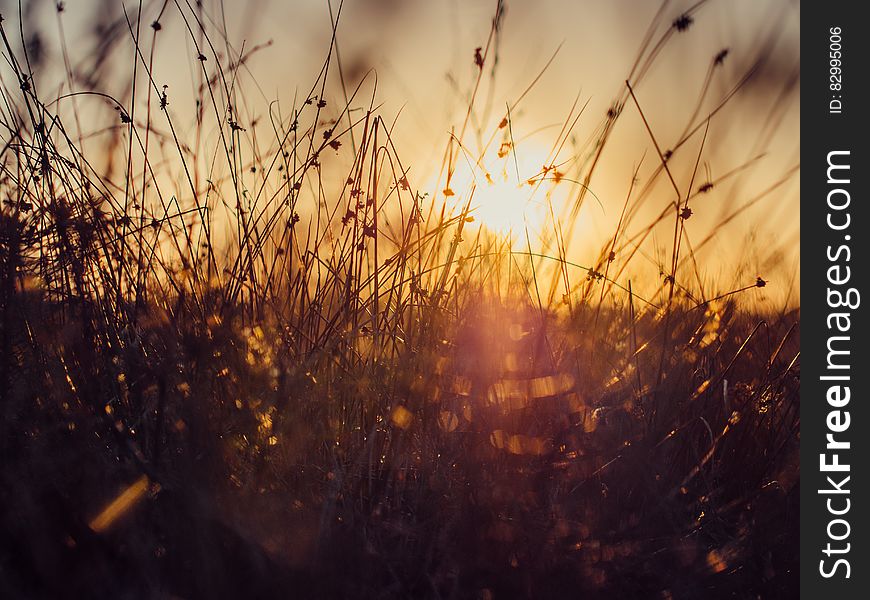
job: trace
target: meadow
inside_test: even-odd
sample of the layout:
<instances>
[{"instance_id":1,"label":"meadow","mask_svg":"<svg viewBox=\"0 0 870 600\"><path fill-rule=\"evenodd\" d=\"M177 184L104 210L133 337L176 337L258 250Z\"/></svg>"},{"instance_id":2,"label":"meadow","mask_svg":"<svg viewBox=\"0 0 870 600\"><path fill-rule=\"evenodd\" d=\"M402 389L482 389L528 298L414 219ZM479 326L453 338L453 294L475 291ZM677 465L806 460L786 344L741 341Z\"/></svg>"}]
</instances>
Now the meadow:
<instances>
[{"instance_id":1,"label":"meadow","mask_svg":"<svg viewBox=\"0 0 870 600\"><path fill-rule=\"evenodd\" d=\"M432 179L406 161L396 133L403 123L382 116L372 70L350 81L337 50L344 24L337 2L328 7L334 30L317 76L294 96L262 102L248 66L270 55L269 43L232 41L207 2L135 3L94 28L95 47L85 62L70 60L64 22L74 3L51 6L51 28L20 6L3 9L0 96L0 591L3 597L190 598L775 598L796 596L798 583L800 300L779 247L744 248L741 215L798 198L788 192L800 165L780 170L763 186L753 179L768 131L745 133L751 157L731 162L715 153L717 123L764 75L772 43L762 39L749 57L718 50L679 108L680 128L663 133L651 117L650 84L667 49L703 23L709 1L682 7L663 2L607 111L593 115L579 96L540 155L524 152L522 104L550 67L528 74L526 92L499 104L485 97L508 7L494 2L488 36L462 51L468 69L464 115L438 141ZM187 119L154 60L170 20L194 52L177 59L189 70L194 109ZM636 132L637 154L625 157L620 196L598 191L599 172L620 126ZM614 227L593 239L582 218L590 204L614 216ZM796 98L799 81L787 78L772 94L779 108ZM713 270L707 251L723 237L739 239ZM49 59L37 34L58 41L59 52ZM132 83L123 97L107 91L118 77ZM774 108L767 121L787 129L784 109ZM577 123L591 123L588 138L576 135ZM42 71L58 72L59 82L40 79Z\"/></svg>"}]
</instances>

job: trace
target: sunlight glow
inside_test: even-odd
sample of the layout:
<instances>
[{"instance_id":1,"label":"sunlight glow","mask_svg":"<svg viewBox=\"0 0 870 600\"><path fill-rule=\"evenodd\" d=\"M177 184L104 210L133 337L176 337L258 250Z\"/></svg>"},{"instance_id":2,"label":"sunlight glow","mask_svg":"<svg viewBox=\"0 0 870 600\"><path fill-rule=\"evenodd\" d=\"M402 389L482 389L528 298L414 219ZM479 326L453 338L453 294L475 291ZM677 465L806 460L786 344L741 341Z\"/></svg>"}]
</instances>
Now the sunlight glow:
<instances>
[{"instance_id":1,"label":"sunlight glow","mask_svg":"<svg viewBox=\"0 0 870 600\"><path fill-rule=\"evenodd\" d=\"M486 182L476 188L471 215L484 226L495 233L506 235L511 234L521 234L527 226L530 230L537 230L543 222L539 214L541 208L529 199L533 192L533 187L525 183L517 183L509 178L496 178L492 183Z\"/></svg>"},{"instance_id":2,"label":"sunlight glow","mask_svg":"<svg viewBox=\"0 0 870 600\"><path fill-rule=\"evenodd\" d=\"M109 503L99 515L91 521L89 525L92 530L98 533L102 533L121 517L129 511L139 500L141 500L148 490L150 485L149 479L146 475L142 475L139 479L122 491L113 501Z\"/></svg>"},{"instance_id":3,"label":"sunlight glow","mask_svg":"<svg viewBox=\"0 0 870 600\"><path fill-rule=\"evenodd\" d=\"M514 149L507 140L499 146L494 145L475 166L467 162L457 162L448 186L437 187L445 196L445 200L456 210L463 208L471 193L469 220L471 224L485 229L494 234L511 238L524 236L527 228L530 234L538 233L547 222L547 192L554 184L552 174L555 170L546 168L547 151L531 143L525 143Z\"/></svg>"}]
</instances>

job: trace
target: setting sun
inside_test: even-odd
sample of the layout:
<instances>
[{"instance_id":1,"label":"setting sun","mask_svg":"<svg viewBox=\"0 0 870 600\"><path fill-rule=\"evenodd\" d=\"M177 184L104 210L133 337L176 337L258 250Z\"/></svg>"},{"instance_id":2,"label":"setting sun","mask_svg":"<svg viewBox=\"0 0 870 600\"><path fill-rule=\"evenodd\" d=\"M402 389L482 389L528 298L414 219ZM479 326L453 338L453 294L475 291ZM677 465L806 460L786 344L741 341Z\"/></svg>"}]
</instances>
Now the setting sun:
<instances>
[{"instance_id":1,"label":"setting sun","mask_svg":"<svg viewBox=\"0 0 870 600\"><path fill-rule=\"evenodd\" d=\"M557 182L553 177L544 173L556 171L546 166L547 153L539 147L532 144L521 145L515 150L509 142L503 142L500 147L487 151L477 167L460 163L451 176L449 190L444 196L449 209L462 210L470 197L469 216L473 219L471 223L485 229L491 233L509 238L523 236L525 231L536 236L546 224L548 212L547 201L548 194ZM468 197L449 194L454 190L468 190Z\"/></svg>"},{"instance_id":2,"label":"setting sun","mask_svg":"<svg viewBox=\"0 0 870 600\"><path fill-rule=\"evenodd\" d=\"M537 231L543 223L544 217L543 207L534 198L534 187L526 182L517 182L504 173L503 177L494 178L476 186L471 205L471 214L480 225L495 233L506 235L512 237L522 232L527 228L531 231Z\"/></svg>"}]
</instances>

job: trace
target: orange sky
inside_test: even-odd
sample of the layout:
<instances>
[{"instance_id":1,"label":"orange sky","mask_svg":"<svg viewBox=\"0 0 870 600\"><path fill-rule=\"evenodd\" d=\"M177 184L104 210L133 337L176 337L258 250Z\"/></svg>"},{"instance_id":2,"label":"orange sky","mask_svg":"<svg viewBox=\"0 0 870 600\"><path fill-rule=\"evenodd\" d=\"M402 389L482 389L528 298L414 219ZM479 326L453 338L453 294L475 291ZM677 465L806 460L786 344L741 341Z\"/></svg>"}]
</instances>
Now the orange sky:
<instances>
[{"instance_id":1,"label":"orange sky","mask_svg":"<svg viewBox=\"0 0 870 600\"><path fill-rule=\"evenodd\" d=\"M636 91L653 130L665 148L675 141L689 119L713 56L726 47L730 55L712 81L704 106L709 111L728 93L769 41L768 59L759 74L712 120L697 181L721 176L758 155L765 154L738 178L695 205L693 219L686 224L695 242L701 240L728 214L799 165L799 83L787 92L787 81L799 82L799 3L782 0L710 0L694 13L692 27L672 39ZM517 155L528 157L528 168L551 147L576 98L589 105L573 131L579 144L590 136L620 91L660 3L643 0L598 0L583 2L545 0L533 2L508 1L497 47L488 60L475 114L483 131L493 131L508 104L514 103L559 48L554 61L511 117ZM495 7L495 1L345 0L336 39L347 86L353 87L370 68L377 73L376 101L387 123L398 117L394 138L414 184L437 194L436 177L450 129L461 125L476 73L474 48L485 45ZM279 99L287 111L295 92L304 96L320 69L331 36L329 6L321 0L233 2L204 1L211 27L226 28L232 53L272 42L252 56L238 82L246 88L242 119L254 120L268 115L269 102ZM705 276L729 286L741 265L744 277L763 275L775 283L763 292L774 301L782 301L799 266L799 186L796 172L784 186L730 222L702 252ZM583 264L612 231L635 167L645 157L639 176L642 181L656 168L655 150L634 106L628 104L590 187L600 201L584 205L578 239L570 241L574 260ZM170 110L184 137L194 130L183 125L193 113L193 77L197 69L196 54L173 2L164 12L155 57L155 82L169 86ZM71 64L84 66L94 57L95 25L123 17L118 3L68 3L62 16ZM32 22L39 24L48 59L41 71L42 93L65 91L54 3L34 3ZM669 241L670 220L661 233L648 241L642 253L651 273ZM673 165L680 185L687 186L700 141L697 137L683 162ZM128 36L117 45L107 65L126 66L133 60ZM652 215L673 200L662 176L648 214ZM143 39L151 40L150 25L164 2L144 2ZM693 2L669 2L658 35ZM335 68L325 94L330 106L344 104ZM106 77L104 83L120 96L129 89L130 79ZM367 105L374 88L367 82L361 107ZM127 1L127 13L135 17L139 3ZM14 5L2 3L4 17L15 12ZM569 146L556 162L573 157Z\"/></svg>"}]
</instances>

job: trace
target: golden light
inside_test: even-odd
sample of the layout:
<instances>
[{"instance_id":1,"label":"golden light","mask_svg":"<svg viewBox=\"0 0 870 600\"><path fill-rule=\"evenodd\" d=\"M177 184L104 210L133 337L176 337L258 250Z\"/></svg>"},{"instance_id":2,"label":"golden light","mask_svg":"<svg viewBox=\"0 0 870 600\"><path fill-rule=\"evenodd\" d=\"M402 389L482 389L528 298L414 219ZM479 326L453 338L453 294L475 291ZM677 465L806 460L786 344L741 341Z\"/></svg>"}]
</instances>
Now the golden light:
<instances>
[{"instance_id":1,"label":"golden light","mask_svg":"<svg viewBox=\"0 0 870 600\"><path fill-rule=\"evenodd\" d=\"M527 229L531 235L538 232L544 227L548 216L547 191L553 187L553 169L545 167L548 158L545 149L526 142L515 150L507 141L487 152L476 165L468 161L457 163L447 186L440 186L438 191L449 190L445 199L455 211L464 207L466 202L471 198L469 214L472 226L479 226L494 234L511 238L524 236Z\"/></svg>"},{"instance_id":2,"label":"golden light","mask_svg":"<svg viewBox=\"0 0 870 600\"><path fill-rule=\"evenodd\" d=\"M98 533L104 532L114 523L125 514L144 497L150 486L149 478L145 475L142 476L122 491L89 523L89 527L94 531Z\"/></svg>"},{"instance_id":3,"label":"golden light","mask_svg":"<svg viewBox=\"0 0 870 600\"><path fill-rule=\"evenodd\" d=\"M531 232L539 229L544 219L540 205L532 197L534 193L533 185L523 182L518 183L508 176L504 176L479 184L473 198L471 215L482 225L494 233L511 236L521 234L528 228Z\"/></svg>"}]
</instances>

